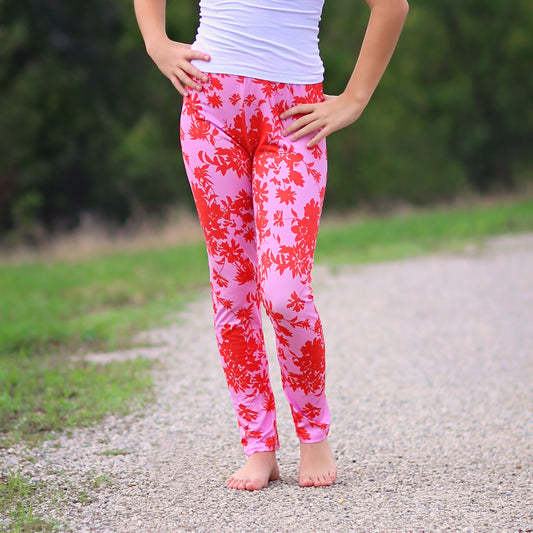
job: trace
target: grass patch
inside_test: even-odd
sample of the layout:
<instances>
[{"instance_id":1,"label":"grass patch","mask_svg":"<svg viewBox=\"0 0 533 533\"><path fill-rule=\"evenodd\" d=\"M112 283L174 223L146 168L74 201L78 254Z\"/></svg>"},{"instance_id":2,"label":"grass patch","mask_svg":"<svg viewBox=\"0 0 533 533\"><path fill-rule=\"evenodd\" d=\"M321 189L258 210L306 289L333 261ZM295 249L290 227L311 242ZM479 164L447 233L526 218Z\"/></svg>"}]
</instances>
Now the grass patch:
<instances>
[{"instance_id":1,"label":"grass patch","mask_svg":"<svg viewBox=\"0 0 533 533\"><path fill-rule=\"evenodd\" d=\"M69 262L35 262L0 266L0 354L45 354L77 350L110 350L131 345L131 337L135 332L161 322L162 318L179 309L199 287L208 286L207 262L203 243L156 250L107 252L99 257ZM324 224L320 231L316 256L317 262L348 263L372 262L417 255L444 248L449 248L492 235L533 230L533 198L487 206L433 210L380 218L372 217L338 225Z\"/></svg>"},{"instance_id":2,"label":"grass patch","mask_svg":"<svg viewBox=\"0 0 533 533\"><path fill-rule=\"evenodd\" d=\"M125 413L133 400L150 389L149 371L151 363L144 360L110 363L104 366L71 360L72 354L92 350L110 350L131 346L133 334L155 323L181 307L207 278L207 265L203 246L199 244L157 251L117 252L81 261L67 262L36 262L0 266L0 446L20 439L36 440L69 427L91 423L111 412Z\"/></svg>"},{"instance_id":3,"label":"grass patch","mask_svg":"<svg viewBox=\"0 0 533 533\"><path fill-rule=\"evenodd\" d=\"M153 362L144 359L122 362L113 362L103 365L85 362L71 362L49 357L20 357L6 356L0 362L0 445L5 446L22 439L36 441L67 428L91 423L100 419L110 412L124 414L129 411L133 402L139 398L149 399L151 380L149 370Z\"/></svg>"},{"instance_id":4,"label":"grass patch","mask_svg":"<svg viewBox=\"0 0 533 533\"><path fill-rule=\"evenodd\" d=\"M112 349L122 346L132 334L180 307L198 285L205 284L207 273L206 255L202 244L169 249L138 252L117 252L83 261L46 263L42 262L0 266L0 324L0 353L11 353L23 350L34 353L47 353L61 349Z\"/></svg>"},{"instance_id":5,"label":"grass patch","mask_svg":"<svg viewBox=\"0 0 533 533\"><path fill-rule=\"evenodd\" d=\"M340 264L366 263L417 256L422 254L439 250L459 248L470 242L481 244L486 237L510 233L533 231L533 198L520 201L490 206L434 210L387 217L365 219L355 222L331 226L325 225L321 228L318 240L316 255L316 262Z\"/></svg>"},{"instance_id":6,"label":"grass patch","mask_svg":"<svg viewBox=\"0 0 533 533\"><path fill-rule=\"evenodd\" d=\"M126 449L109 449L111 450L106 450L100 453L100 455L105 456L109 456L128 455L130 452Z\"/></svg>"},{"instance_id":7,"label":"grass patch","mask_svg":"<svg viewBox=\"0 0 533 533\"><path fill-rule=\"evenodd\" d=\"M20 533L47 532L56 530L56 524L33 515L33 502L43 488L39 486L30 484L28 480L20 476L20 471L15 474L10 470L8 476L0 476L0 530Z\"/></svg>"},{"instance_id":8,"label":"grass patch","mask_svg":"<svg viewBox=\"0 0 533 533\"><path fill-rule=\"evenodd\" d=\"M111 478L107 474L103 474L98 476L93 480L93 488L95 489L99 489L103 487L108 488L112 486L113 482Z\"/></svg>"},{"instance_id":9,"label":"grass patch","mask_svg":"<svg viewBox=\"0 0 533 533\"><path fill-rule=\"evenodd\" d=\"M56 521L46 520L34 515L34 505L39 502L47 500L63 506L69 506L76 502L85 505L89 505L96 500L97 492L114 487L116 483L108 474L102 474L82 482L81 486L74 486L67 481L68 490L59 490L55 488L51 488L42 482L33 483L21 476L20 470L15 474L10 469L7 475L0 475L0 531L4 531L25 533L63 531L68 530Z\"/></svg>"}]
</instances>

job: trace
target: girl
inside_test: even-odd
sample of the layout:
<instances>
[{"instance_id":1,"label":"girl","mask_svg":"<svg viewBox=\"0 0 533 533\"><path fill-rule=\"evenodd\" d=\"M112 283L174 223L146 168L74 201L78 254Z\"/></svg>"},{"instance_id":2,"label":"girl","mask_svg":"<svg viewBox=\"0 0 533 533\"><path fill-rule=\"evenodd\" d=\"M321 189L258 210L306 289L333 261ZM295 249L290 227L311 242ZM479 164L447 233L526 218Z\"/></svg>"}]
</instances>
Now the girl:
<instances>
[{"instance_id":1,"label":"girl","mask_svg":"<svg viewBox=\"0 0 533 533\"><path fill-rule=\"evenodd\" d=\"M274 405L261 326L260 304L264 306L274 328L284 391L290 406L300 444L300 486L331 486L338 474L327 437L331 420L325 395L325 360L323 332L310 287L312 262L326 183L326 136L356 121L366 106L391 57L408 11L407 0L365 0L372 11L356 65L344 92L336 97L322 95L323 68L318 49L318 25L324 0L200 0L200 23L193 46L169 40L165 30L165 0L134 0L135 11L148 54L184 98L180 128L183 158L207 244L217 343L248 461L226 481L229 488L252 490L262 489L279 476L275 452L279 447Z\"/></svg>"}]
</instances>

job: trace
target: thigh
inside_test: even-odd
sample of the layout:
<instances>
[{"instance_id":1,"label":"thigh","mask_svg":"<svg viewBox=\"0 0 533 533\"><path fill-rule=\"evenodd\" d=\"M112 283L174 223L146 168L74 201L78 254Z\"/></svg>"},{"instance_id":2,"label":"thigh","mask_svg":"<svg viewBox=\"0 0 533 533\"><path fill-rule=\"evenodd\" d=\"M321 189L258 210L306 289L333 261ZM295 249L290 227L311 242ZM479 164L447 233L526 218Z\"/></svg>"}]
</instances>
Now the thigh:
<instances>
[{"instance_id":1,"label":"thigh","mask_svg":"<svg viewBox=\"0 0 533 533\"><path fill-rule=\"evenodd\" d=\"M224 125L231 110L215 108L209 105L210 94L207 91L193 94L184 100L180 124L180 137L184 163L208 246L212 251L216 251L217 243L224 240L232 229L234 234L239 235L251 229L251 211L252 207L251 190L251 159L249 155L232 136L225 131Z\"/></svg>"},{"instance_id":2,"label":"thigh","mask_svg":"<svg viewBox=\"0 0 533 533\"><path fill-rule=\"evenodd\" d=\"M251 177L251 158L247 152L225 127L233 109L218 108L215 89L192 95L184 101L181 117L180 134L184 163L206 241L214 297L218 298L222 307L231 307L228 312L237 313L245 306L250 306L249 294L255 294L257 285L256 268L257 263ZM209 105L210 100L215 106Z\"/></svg>"},{"instance_id":3,"label":"thigh","mask_svg":"<svg viewBox=\"0 0 533 533\"><path fill-rule=\"evenodd\" d=\"M233 252L238 253L241 246L253 242L255 248L255 233L253 221L253 209L251 175L252 163L249 155L225 127L234 112L228 104L229 109L217 105L218 87L219 79L216 83L210 83L210 88L184 99L180 124L180 135L184 164L191 187L210 255L218 255L228 249L228 239L233 239L235 243Z\"/></svg>"},{"instance_id":4,"label":"thigh","mask_svg":"<svg viewBox=\"0 0 533 533\"><path fill-rule=\"evenodd\" d=\"M298 103L315 102L323 99L321 84L311 86L295 85L279 86L267 101L270 114L271 131L257 151L253 161L253 191L261 274L263 278L269 273L275 272L279 275L289 274L294 278L307 279L310 275L327 179L327 157L325 139L310 150L306 145L311 135L293 142L280 134L292 119L282 122L278 115L284 110Z\"/></svg>"}]
</instances>

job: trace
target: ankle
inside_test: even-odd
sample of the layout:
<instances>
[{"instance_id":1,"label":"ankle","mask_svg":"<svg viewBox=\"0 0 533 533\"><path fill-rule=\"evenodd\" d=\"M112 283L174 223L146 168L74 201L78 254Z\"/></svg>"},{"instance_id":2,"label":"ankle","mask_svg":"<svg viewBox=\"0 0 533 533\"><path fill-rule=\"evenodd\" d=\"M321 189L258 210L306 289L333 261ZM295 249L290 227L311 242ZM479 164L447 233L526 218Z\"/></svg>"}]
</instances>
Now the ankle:
<instances>
[{"instance_id":1,"label":"ankle","mask_svg":"<svg viewBox=\"0 0 533 533\"><path fill-rule=\"evenodd\" d=\"M257 451L248 456L247 457L247 461L258 462L277 462L276 453L273 451Z\"/></svg>"}]
</instances>

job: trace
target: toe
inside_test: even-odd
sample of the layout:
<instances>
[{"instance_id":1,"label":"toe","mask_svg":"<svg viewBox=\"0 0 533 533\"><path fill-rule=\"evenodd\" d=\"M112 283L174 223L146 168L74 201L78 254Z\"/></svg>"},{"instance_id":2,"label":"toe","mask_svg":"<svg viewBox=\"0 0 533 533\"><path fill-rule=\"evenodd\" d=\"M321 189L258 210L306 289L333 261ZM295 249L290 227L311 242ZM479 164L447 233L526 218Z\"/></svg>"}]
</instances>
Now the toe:
<instances>
[{"instance_id":1,"label":"toe","mask_svg":"<svg viewBox=\"0 0 533 533\"><path fill-rule=\"evenodd\" d=\"M263 489L265 485L258 479L254 479L247 481L245 488L250 491L258 490Z\"/></svg>"},{"instance_id":2,"label":"toe","mask_svg":"<svg viewBox=\"0 0 533 533\"><path fill-rule=\"evenodd\" d=\"M299 485L302 487L310 487L314 485L314 483L313 479L309 476L305 476L300 478Z\"/></svg>"}]
</instances>

